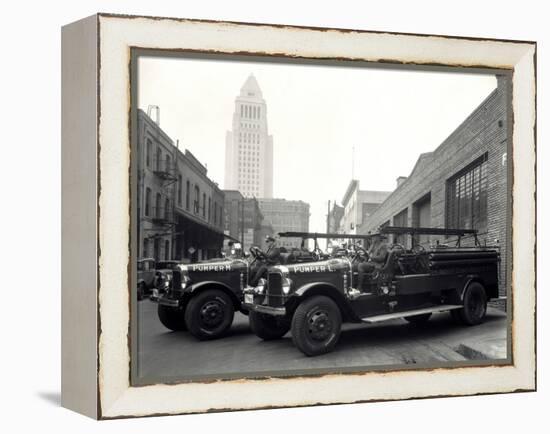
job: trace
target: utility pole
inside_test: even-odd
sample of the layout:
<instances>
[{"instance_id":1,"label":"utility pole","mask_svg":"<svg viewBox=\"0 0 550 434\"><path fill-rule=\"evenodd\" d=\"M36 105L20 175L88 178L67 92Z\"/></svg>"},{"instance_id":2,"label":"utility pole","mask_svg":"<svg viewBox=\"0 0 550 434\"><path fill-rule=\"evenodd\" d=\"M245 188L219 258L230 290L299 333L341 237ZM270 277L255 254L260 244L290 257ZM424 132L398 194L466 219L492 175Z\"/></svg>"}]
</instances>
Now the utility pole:
<instances>
[{"instance_id":1,"label":"utility pole","mask_svg":"<svg viewBox=\"0 0 550 434\"><path fill-rule=\"evenodd\" d=\"M329 200L328 202L327 215L326 232L329 233L330 231L330 207L331 201Z\"/></svg>"},{"instance_id":2,"label":"utility pole","mask_svg":"<svg viewBox=\"0 0 550 434\"><path fill-rule=\"evenodd\" d=\"M326 232L329 233L330 233L330 213L331 209L330 207L331 203L330 199L328 202L327 213ZM327 250L328 249L329 241L328 239L325 239L325 250Z\"/></svg>"},{"instance_id":3,"label":"utility pole","mask_svg":"<svg viewBox=\"0 0 550 434\"><path fill-rule=\"evenodd\" d=\"M241 201L241 248L244 249L244 219L245 201L244 196L243 199Z\"/></svg>"}]
</instances>

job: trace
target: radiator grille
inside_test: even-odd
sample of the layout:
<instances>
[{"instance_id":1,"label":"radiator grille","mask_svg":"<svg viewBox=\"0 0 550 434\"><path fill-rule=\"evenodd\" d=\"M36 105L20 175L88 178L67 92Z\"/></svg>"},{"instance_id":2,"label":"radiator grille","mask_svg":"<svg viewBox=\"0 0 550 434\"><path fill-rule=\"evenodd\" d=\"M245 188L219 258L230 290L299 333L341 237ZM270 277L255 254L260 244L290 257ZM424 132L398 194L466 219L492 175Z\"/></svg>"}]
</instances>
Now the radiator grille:
<instances>
[{"instance_id":1,"label":"radiator grille","mask_svg":"<svg viewBox=\"0 0 550 434\"><path fill-rule=\"evenodd\" d=\"M273 306L282 306L283 304L282 276L281 272L277 271L273 271L268 274L267 299L268 305Z\"/></svg>"},{"instance_id":2,"label":"radiator grille","mask_svg":"<svg viewBox=\"0 0 550 434\"><path fill-rule=\"evenodd\" d=\"M182 278L181 271L175 269L172 273L172 281L170 286L168 290L169 294L173 294L181 289Z\"/></svg>"}]
</instances>

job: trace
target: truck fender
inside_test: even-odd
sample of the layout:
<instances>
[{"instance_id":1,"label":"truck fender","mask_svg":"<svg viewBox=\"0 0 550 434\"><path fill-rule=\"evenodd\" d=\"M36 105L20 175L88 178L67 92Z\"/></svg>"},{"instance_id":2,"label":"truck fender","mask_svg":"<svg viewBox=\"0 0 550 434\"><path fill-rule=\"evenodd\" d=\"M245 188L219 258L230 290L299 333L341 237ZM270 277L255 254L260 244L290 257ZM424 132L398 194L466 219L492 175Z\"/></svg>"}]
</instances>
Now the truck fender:
<instances>
[{"instance_id":1,"label":"truck fender","mask_svg":"<svg viewBox=\"0 0 550 434\"><path fill-rule=\"evenodd\" d=\"M201 281L186 288L185 293L190 297L202 291L208 289L218 289L223 291L227 293L231 298L233 302L236 309L240 309L241 304L241 300L237 296L230 286L218 281Z\"/></svg>"},{"instance_id":2,"label":"truck fender","mask_svg":"<svg viewBox=\"0 0 550 434\"><path fill-rule=\"evenodd\" d=\"M464 299L464 295L469 285L473 282L477 282L484 286L484 282L477 276L469 275L471 276L467 276L467 279L460 293L460 300L462 303Z\"/></svg>"},{"instance_id":3,"label":"truck fender","mask_svg":"<svg viewBox=\"0 0 550 434\"><path fill-rule=\"evenodd\" d=\"M336 286L326 282L311 282L297 289L294 293L292 299L294 299L294 303L297 305L301 299L315 295L324 295L332 299L338 306L344 318L348 318L357 319L356 316L350 307L348 301Z\"/></svg>"}]
</instances>

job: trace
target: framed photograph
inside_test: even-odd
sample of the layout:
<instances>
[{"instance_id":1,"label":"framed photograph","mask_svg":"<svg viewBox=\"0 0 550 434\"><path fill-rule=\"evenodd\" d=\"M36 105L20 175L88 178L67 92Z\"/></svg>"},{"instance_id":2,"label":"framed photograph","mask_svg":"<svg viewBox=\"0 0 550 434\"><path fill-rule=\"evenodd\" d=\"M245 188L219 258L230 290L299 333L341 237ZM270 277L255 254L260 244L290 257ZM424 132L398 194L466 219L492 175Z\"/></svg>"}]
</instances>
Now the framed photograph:
<instances>
[{"instance_id":1,"label":"framed photograph","mask_svg":"<svg viewBox=\"0 0 550 434\"><path fill-rule=\"evenodd\" d=\"M63 27L63 76L62 405L96 419L529 391L536 390L535 295L536 44L532 42L299 27L99 14Z\"/></svg>"}]
</instances>

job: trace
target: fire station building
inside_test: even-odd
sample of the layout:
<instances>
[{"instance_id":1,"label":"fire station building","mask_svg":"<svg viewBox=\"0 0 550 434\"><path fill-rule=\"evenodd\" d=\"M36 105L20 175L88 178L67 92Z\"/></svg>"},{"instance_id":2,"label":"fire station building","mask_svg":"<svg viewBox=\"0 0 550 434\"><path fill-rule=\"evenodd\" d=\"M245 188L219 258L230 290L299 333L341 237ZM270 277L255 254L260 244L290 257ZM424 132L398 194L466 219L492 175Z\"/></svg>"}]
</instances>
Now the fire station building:
<instances>
[{"instance_id":1,"label":"fire station building","mask_svg":"<svg viewBox=\"0 0 550 434\"><path fill-rule=\"evenodd\" d=\"M484 245L499 245L501 250L500 285L500 296L505 295L507 254L509 231L507 215L511 200L508 178L508 124L509 79L505 76L497 76L497 88L432 152L421 154L409 176L399 178L397 188L363 222L358 231L362 233L374 232L381 226L389 225L398 226L477 229L479 241ZM436 237L425 236L411 241L426 245L435 242ZM437 241L453 245L456 240L438 237ZM462 245L473 244L473 239L464 239ZM408 242L410 247L411 240L393 240L401 243Z\"/></svg>"}]
</instances>

